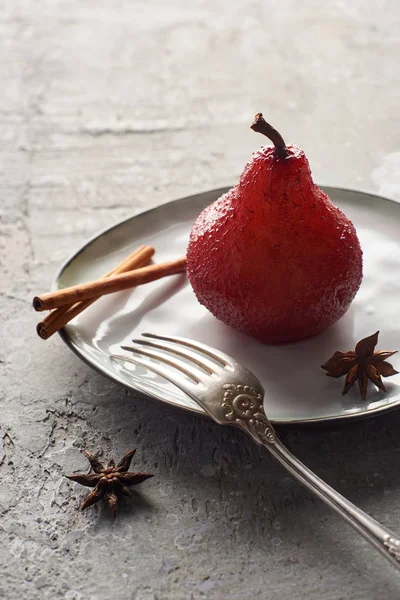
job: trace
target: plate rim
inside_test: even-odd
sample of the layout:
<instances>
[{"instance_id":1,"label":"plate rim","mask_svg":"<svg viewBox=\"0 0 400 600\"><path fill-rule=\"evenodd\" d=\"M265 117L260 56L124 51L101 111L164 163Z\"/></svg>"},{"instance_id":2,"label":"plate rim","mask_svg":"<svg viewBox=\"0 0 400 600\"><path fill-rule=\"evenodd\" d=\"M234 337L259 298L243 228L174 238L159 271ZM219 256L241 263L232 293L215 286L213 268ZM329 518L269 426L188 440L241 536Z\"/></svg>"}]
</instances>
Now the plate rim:
<instances>
[{"instance_id":1,"label":"plate rim","mask_svg":"<svg viewBox=\"0 0 400 600\"><path fill-rule=\"evenodd\" d=\"M72 261L76 259L82 252L96 240L114 229L135 218L152 213L163 207L167 207L176 203L213 193L223 194L233 187L232 185L207 190L168 201L146 210L140 211L105 228L93 235L61 264L54 277L51 286L51 290L58 289L58 283L62 274ZM63 341L73 352L82 361L102 375L126 389L140 394L148 399L166 404L174 408L182 410L203 418L211 419L204 411L196 407L180 405L147 392L134 385L129 385L123 380L113 376L93 359L83 354L73 341L64 327L57 332ZM390 404L376 407L361 413L357 412L348 414L299 419L270 420L276 425L305 425L324 424L337 421L346 422L364 419L394 410L400 406L400 396L399 399ZM368 196L374 199L391 203L400 206L397 200L360 190L350 188L322 185L317 185L329 195L330 192L341 192L353 194L361 197Z\"/></svg>"}]
</instances>

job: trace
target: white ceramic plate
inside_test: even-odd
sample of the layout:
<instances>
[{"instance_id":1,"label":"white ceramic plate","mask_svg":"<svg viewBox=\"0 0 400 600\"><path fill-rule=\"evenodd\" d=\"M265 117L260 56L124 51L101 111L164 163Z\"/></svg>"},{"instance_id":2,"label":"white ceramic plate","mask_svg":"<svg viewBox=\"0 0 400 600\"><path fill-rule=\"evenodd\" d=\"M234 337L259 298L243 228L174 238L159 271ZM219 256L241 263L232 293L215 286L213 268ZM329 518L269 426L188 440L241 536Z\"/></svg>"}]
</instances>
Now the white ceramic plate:
<instances>
[{"instance_id":1,"label":"white ceramic plate","mask_svg":"<svg viewBox=\"0 0 400 600\"><path fill-rule=\"evenodd\" d=\"M265 410L271 421L283 423L306 422L368 416L400 405L400 374L385 380L386 394L379 392L370 382L366 402L361 400L356 386L343 398L341 394L343 379L328 378L320 366L337 350L352 350L358 340L380 330L378 349L392 350L400 347L400 204L369 194L334 188L324 188L334 203L340 207L355 224L364 253L364 277L362 285L351 307L343 318L323 334L308 340L284 346L264 346L218 322L204 307L198 304L185 275L178 275L130 290L101 298L60 332L62 337L75 353L100 372L126 387L143 392L162 401L195 412L202 412L188 397L160 377L132 365L123 366L110 359L111 353L121 353L120 345L143 332L178 335L202 341L229 354L252 370L261 381L266 391ZM191 226L201 210L225 192L224 188L177 200L128 219L103 232L88 242L64 264L53 285L53 290L99 277L112 268L141 243L152 244L156 249L155 261L160 262L184 255ZM392 360L399 370L399 360L396 354Z\"/></svg>"}]
</instances>

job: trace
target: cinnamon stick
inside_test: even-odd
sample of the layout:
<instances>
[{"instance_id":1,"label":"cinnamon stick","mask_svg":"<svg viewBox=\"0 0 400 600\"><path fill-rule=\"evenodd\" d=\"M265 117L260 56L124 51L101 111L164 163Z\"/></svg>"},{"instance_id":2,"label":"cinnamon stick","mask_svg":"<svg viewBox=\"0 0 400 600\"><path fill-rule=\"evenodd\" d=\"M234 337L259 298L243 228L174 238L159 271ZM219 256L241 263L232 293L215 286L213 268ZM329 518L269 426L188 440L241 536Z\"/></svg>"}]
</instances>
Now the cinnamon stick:
<instances>
[{"instance_id":1,"label":"cinnamon stick","mask_svg":"<svg viewBox=\"0 0 400 600\"><path fill-rule=\"evenodd\" d=\"M38 296L33 299L33 306L36 311L50 310L68 304L124 290L136 286L151 282L169 275L184 272L186 269L186 256L176 260L140 268L130 272L111 276L106 278L77 285Z\"/></svg>"},{"instance_id":2,"label":"cinnamon stick","mask_svg":"<svg viewBox=\"0 0 400 600\"><path fill-rule=\"evenodd\" d=\"M98 298L94 297L85 301L63 306L54 310L41 321L37 326L37 332L40 337L45 340L52 336L55 332L62 328L69 322L94 302ZM105 274L103 277L109 277L116 274L132 270L133 269L145 266L149 262L155 251L153 247L143 245L139 247L127 257L116 267Z\"/></svg>"}]
</instances>

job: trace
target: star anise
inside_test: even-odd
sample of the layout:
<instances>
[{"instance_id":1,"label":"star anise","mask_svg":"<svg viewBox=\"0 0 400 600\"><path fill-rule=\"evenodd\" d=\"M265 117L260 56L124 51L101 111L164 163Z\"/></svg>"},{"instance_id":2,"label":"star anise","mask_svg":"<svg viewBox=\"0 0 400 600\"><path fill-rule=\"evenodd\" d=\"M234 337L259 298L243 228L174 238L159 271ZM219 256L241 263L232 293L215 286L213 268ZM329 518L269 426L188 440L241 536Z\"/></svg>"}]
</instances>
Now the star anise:
<instances>
[{"instance_id":1,"label":"star anise","mask_svg":"<svg viewBox=\"0 0 400 600\"><path fill-rule=\"evenodd\" d=\"M359 341L356 346L354 351L342 352L338 351L321 367L327 371L326 375L337 378L346 375L345 383L342 393L344 396L358 379L361 397L365 400L367 392L368 380L372 381L380 390L386 391L381 376L386 377L399 373L385 360L398 351L380 351L374 352L378 339L379 331L374 334Z\"/></svg>"},{"instance_id":2,"label":"star anise","mask_svg":"<svg viewBox=\"0 0 400 600\"><path fill-rule=\"evenodd\" d=\"M82 485L95 488L87 497L81 506L82 510L104 498L107 502L115 520L117 508L118 498L122 493L132 499L133 498L131 493L127 486L136 485L153 476L153 474L128 472L132 458L137 449L127 451L116 467L113 458L110 458L107 467L103 466L96 457L89 452L85 450L83 452L89 461L94 473L66 475L66 477Z\"/></svg>"}]
</instances>

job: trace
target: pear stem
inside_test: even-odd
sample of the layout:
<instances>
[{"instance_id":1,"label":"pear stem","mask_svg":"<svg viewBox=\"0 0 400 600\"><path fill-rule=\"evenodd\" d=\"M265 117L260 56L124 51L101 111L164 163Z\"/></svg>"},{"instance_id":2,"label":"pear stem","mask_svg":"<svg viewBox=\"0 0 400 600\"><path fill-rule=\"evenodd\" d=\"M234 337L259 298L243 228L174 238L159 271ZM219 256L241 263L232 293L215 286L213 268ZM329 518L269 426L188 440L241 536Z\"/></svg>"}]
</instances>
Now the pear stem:
<instances>
[{"instance_id":1,"label":"pear stem","mask_svg":"<svg viewBox=\"0 0 400 600\"><path fill-rule=\"evenodd\" d=\"M280 159L284 159L288 154L287 148L285 143L280 133L275 129L267 122L265 120L262 113L257 113L251 127L253 131L261 133L270 139L274 143L275 149L276 157Z\"/></svg>"}]
</instances>

